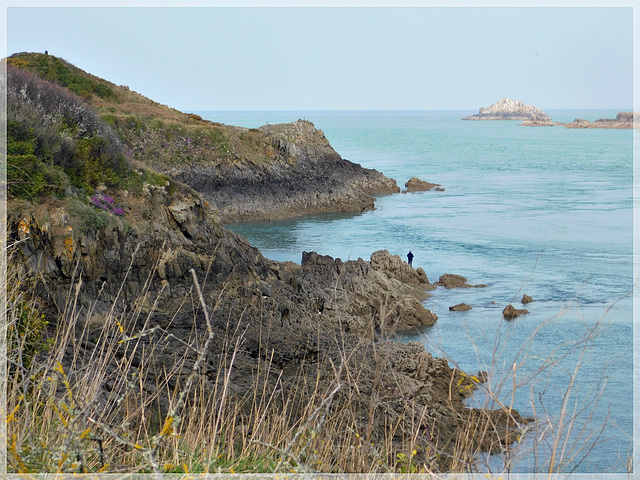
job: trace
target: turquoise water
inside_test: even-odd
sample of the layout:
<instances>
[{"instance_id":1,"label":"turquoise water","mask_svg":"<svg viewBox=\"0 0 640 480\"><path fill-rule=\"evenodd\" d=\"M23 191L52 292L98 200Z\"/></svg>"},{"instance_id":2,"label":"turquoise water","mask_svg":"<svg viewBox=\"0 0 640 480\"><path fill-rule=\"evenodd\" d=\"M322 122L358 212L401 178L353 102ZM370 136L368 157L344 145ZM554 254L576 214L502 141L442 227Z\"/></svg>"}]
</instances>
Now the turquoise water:
<instances>
[{"instance_id":1,"label":"turquoise water","mask_svg":"<svg viewBox=\"0 0 640 480\"><path fill-rule=\"evenodd\" d=\"M517 122L466 122L459 119L474 112L198 112L205 118L229 124L251 127L306 118L322 129L334 148L345 158L395 178L401 187L412 176L443 185L445 192L422 192L379 197L374 211L358 214L317 215L276 222L251 222L229 226L250 240L269 259L300 261L302 250L346 259L368 258L374 250L385 249L404 258L409 249L415 254L414 266L424 268L432 282L445 272L464 275L471 283L487 283L487 288L456 290L437 289L424 305L440 317L435 326L399 334L400 341L419 340L431 351L468 372L489 371L496 398L506 405L512 404L523 415L539 418L537 430L523 437L516 463L507 466L515 472L546 471L555 439L565 441L562 470L586 473L624 472L632 444L633 404L633 262L633 134L630 130L574 130L561 127L520 127ZM617 111L549 111L554 120L613 118ZM531 312L508 323L501 319L501 310L511 302L519 309L523 292L535 299L526 308ZM504 470L510 458L506 454L488 457L484 470ZM473 305L470 312L449 312L448 306L463 302ZM488 397L479 390L469 404L486 402Z\"/></svg>"}]
</instances>

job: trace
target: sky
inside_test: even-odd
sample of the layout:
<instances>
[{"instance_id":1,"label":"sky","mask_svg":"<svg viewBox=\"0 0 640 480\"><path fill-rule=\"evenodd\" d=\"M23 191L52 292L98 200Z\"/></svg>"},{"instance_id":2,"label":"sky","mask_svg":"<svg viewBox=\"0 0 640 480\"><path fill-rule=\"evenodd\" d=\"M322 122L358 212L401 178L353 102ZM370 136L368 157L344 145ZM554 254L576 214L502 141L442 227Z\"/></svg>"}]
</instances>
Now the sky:
<instances>
[{"instance_id":1,"label":"sky","mask_svg":"<svg viewBox=\"0 0 640 480\"><path fill-rule=\"evenodd\" d=\"M19 7L6 3L6 53L48 51L93 74L140 93L156 101L182 111L227 110L477 110L506 96L543 109L632 109L634 84L634 14L631 1L617 2L618 7L591 6L588 2L565 2L568 7L538 6L540 2L530 1L524 6L501 6L501 2L479 6L470 2L451 7L428 1L429 6L376 6L374 1L353 7L331 6L329 1L283 6L276 0L265 6L254 0L250 6L221 6L221 2L197 0L194 7L167 7L141 0L138 7L96 7L97 2L69 0L64 8L42 1L21 0Z\"/></svg>"}]
</instances>

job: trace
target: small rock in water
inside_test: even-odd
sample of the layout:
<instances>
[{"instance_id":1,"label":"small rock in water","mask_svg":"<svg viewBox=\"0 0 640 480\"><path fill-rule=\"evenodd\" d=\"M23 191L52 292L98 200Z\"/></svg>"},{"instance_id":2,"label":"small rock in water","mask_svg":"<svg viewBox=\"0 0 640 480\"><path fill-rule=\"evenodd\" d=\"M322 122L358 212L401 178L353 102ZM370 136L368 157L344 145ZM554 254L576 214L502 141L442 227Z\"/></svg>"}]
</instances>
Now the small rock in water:
<instances>
[{"instance_id":1,"label":"small rock in water","mask_svg":"<svg viewBox=\"0 0 640 480\"><path fill-rule=\"evenodd\" d=\"M473 308L469 305L464 303L459 303L459 304L452 306L449 307L449 310L452 311L467 311L472 309Z\"/></svg>"},{"instance_id":2,"label":"small rock in water","mask_svg":"<svg viewBox=\"0 0 640 480\"><path fill-rule=\"evenodd\" d=\"M433 183L422 180L417 177L413 177L405 183L406 191L403 191L403 193L409 192L428 191L432 190L439 191L444 191L440 184Z\"/></svg>"},{"instance_id":3,"label":"small rock in water","mask_svg":"<svg viewBox=\"0 0 640 480\"><path fill-rule=\"evenodd\" d=\"M471 285L467 283L467 279L461 275L445 273L439 277L439 279L436 285L443 286L447 289L458 288L473 288L471 287L479 288L486 287L486 284L481 284Z\"/></svg>"},{"instance_id":4,"label":"small rock in water","mask_svg":"<svg viewBox=\"0 0 640 480\"><path fill-rule=\"evenodd\" d=\"M503 310L502 314L505 319L510 320L519 316L525 314L529 313L529 311L525 309L517 309L510 304Z\"/></svg>"},{"instance_id":5,"label":"small rock in water","mask_svg":"<svg viewBox=\"0 0 640 480\"><path fill-rule=\"evenodd\" d=\"M523 304L527 304L532 302L533 301L532 297L526 294L524 294L521 301Z\"/></svg>"}]
</instances>

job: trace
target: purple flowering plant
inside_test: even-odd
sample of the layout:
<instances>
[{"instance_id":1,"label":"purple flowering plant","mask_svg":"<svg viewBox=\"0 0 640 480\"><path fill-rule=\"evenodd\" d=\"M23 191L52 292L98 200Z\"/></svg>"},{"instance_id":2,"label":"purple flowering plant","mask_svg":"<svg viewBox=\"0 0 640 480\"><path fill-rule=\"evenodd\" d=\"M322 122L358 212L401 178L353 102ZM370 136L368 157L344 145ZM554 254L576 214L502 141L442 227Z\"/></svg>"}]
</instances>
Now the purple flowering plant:
<instances>
[{"instance_id":1,"label":"purple flowering plant","mask_svg":"<svg viewBox=\"0 0 640 480\"><path fill-rule=\"evenodd\" d=\"M124 215L124 211L122 207L115 204L115 200L111 197L101 193L97 193L91 200L91 205L93 206L114 214L118 216Z\"/></svg>"}]
</instances>

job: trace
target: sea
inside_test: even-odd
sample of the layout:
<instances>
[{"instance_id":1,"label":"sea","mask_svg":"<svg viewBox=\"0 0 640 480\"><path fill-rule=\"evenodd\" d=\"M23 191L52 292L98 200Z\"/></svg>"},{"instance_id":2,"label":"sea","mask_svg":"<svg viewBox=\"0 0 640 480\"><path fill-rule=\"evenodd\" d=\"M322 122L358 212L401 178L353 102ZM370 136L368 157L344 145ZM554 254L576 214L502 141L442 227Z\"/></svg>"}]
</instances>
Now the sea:
<instances>
[{"instance_id":1,"label":"sea","mask_svg":"<svg viewBox=\"0 0 640 480\"><path fill-rule=\"evenodd\" d=\"M487 284L484 288L436 289L423 305L439 317L435 325L395 334L396 341L419 341L430 352L471 375L486 371L489 377L466 402L471 406L516 409L522 416L536 419L513 447L502 453L478 456L478 471L525 473L555 472L603 474L628 472L633 458L634 388L634 289L638 277L634 270L634 139L640 134L634 130L570 129L563 127L522 127L518 121L462 121L475 111L358 111L195 112L210 120L249 128L304 119L321 129L336 151L344 158L393 177L401 188L413 176L440 185L444 190L379 196L374 211L303 216L280 221L239 223L227 227L245 237L268 258L299 263L304 250L347 260L368 259L372 253L383 248L405 260L409 250L414 253L413 267L423 267L432 283L447 272L465 276L470 284ZM615 118L617 110L547 111L554 121L567 122L577 119ZM530 312L509 321L502 318L502 311L509 304ZM462 302L473 307L468 311L449 311L449 307ZM534 300L525 306L520 301L525 293Z\"/></svg>"}]
</instances>

